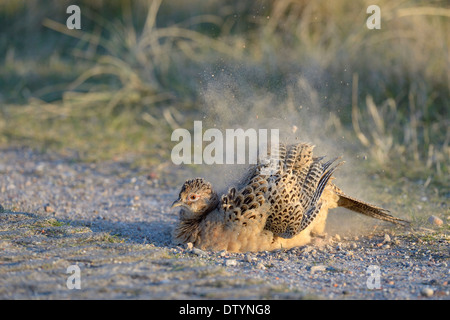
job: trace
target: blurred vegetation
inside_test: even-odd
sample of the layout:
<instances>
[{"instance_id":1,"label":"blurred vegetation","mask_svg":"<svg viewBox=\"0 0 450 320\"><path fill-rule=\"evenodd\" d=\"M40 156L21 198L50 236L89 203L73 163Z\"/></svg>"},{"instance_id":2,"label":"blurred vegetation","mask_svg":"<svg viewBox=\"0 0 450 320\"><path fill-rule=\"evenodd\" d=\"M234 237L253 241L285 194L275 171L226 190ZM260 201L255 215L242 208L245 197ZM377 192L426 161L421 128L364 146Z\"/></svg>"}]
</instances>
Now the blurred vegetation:
<instances>
[{"instance_id":1,"label":"blurred vegetation","mask_svg":"<svg viewBox=\"0 0 450 320\"><path fill-rule=\"evenodd\" d=\"M192 127L192 120L204 116L211 83L215 90L229 92L235 101L242 101L242 109L251 109L252 99L264 105L263 113L273 117L295 113L301 108L321 111L323 132L330 136L345 136L354 152L370 155L368 165L373 171L393 179L403 176L437 186L443 195L449 196L450 54L450 7L447 1L376 1L381 9L381 30L369 30L365 24L368 17L366 10L372 1L355 0L315 1L295 0L257 1L217 0L118 1L0 0L0 145L31 145L39 148L76 151L81 159L90 161L138 156L142 164L159 164L169 160L172 143L169 136L175 127ZM72 4L80 5L82 15L82 30L68 30L65 25L67 17L66 8ZM238 125L242 116L232 120Z\"/></svg>"}]
</instances>

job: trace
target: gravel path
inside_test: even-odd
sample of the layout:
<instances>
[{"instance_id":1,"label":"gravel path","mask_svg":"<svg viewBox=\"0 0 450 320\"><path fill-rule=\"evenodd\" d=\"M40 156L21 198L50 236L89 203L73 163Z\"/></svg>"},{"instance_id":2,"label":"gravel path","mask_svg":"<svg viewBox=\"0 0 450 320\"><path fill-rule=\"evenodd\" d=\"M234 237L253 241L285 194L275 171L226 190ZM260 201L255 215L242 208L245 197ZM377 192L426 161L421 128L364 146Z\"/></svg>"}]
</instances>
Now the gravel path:
<instances>
[{"instance_id":1,"label":"gravel path","mask_svg":"<svg viewBox=\"0 0 450 320\"><path fill-rule=\"evenodd\" d=\"M117 162L90 164L73 161L70 155L42 154L30 149L1 149L0 171L0 299L7 299L275 299L450 299L450 279L448 221L444 219L444 227L417 227L413 230L395 229L384 223L371 222L362 234L336 234L332 232L310 245L289 250L240 254L224 252L205 252L195 248L175 246L171 241L171 231L177 219L176 213L169 210L169 205L176 197L179 186L190 174L178 168L166 168L148 171ZM68 272L68 267L77 265L79 273ZM68 289L79 282L81 289Z\"/></svg>"}]
</instances>

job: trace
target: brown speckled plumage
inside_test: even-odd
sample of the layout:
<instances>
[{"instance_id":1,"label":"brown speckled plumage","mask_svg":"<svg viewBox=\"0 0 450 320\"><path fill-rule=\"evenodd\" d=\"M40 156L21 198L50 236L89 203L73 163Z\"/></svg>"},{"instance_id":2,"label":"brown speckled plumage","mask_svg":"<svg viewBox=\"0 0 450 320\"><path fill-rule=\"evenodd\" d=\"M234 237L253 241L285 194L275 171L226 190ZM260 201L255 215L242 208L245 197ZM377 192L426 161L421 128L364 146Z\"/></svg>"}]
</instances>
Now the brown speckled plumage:
<instances>
[{"instance_id":1,"label":"brown speckled plumage","mask_svg":"<svg viewBox=\"0 0 450 320\"><path fill-rule=\"evenodd\" d=\"M332 174L341 163L335 164L337 158L326 162L321 158L313 156L313 145L303 143L289 146L280 145L279 154L271 163L252 165L243 179L220 199L210 184L200 177L185 182L173 207L180 206L180 220L174 232L174 239L180 243L192 242L196 247L208 250L224 250L237 252L271 250L303 245L311 241L311 233L320 234L324 231L328 210L339 206L379 219L402 225L407 222L389 215L389 211L347 196L331 182Z\"/></svg>"}]
</instances>

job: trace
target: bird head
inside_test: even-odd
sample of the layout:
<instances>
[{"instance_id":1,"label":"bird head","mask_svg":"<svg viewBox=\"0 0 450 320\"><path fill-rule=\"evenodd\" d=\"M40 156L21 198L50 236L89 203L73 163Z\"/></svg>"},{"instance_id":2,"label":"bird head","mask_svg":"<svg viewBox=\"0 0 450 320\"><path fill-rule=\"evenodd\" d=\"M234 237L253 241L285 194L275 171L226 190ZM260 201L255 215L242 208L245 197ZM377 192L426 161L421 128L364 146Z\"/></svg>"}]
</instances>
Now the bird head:
<instances>
[{"instance_id":1,"label":"bird head","mask_svg":"<svg viewBox=\"0 0 450 320\"><path fill-rule=\"evenodd\" d=\"M187 180L182 187L177 200L172 204L172 208L181 207L186 210L181 211L182 216L180 217L187 219L196 218L200 217L214 209L218 204L219 202L217 194L213 189L210 183L206 182L203 178L197 178L195 179Z\"/></svg>"}]
</instances>

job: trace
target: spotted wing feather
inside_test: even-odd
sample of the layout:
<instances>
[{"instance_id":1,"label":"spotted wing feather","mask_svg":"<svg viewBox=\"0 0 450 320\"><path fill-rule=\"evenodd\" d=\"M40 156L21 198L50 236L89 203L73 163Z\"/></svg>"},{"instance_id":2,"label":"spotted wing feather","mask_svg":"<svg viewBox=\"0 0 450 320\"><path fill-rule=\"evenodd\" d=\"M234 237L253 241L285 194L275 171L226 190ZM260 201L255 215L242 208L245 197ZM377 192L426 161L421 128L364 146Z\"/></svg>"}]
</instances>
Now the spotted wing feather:
<instances>
[{"instance_id":1,"label":"spotted wing feather","mask_svg":"<svg viewBox=\"0 0 450 320\"><path fill-rule=\"evenodd\" d=\"M280 159L281 169L266 179L269 181L267 198L270 205L268 216L265 228L271 231L276 235L285 238L291 238L306 228L316 217L321 207L320 198L324 189L337 166L330 168L336 159L324 163L321 161L324 157L313 157L312 152L314 146L307 144L299 144L286 147L285 157Z\"/></svg>"},{"instance_id":2,"label":"spotted wing feather","mask_svg":"<svg viewBox=\"0 0 450 320\"><path fill-rule=\"evenodd\" d=\"M224 213L225 224L226 228L233 228L239 226L245 227L252 223L260 223L260 221L265 220L265 213L263 207L266 202L265 195L267 191L267 183L265 179L259 175L255 173L255 175L249 180L247 185L243 186L239 191L235 188L231 188L226 195L222 196L221 207Z\"/></svg>"}]
</instances>

